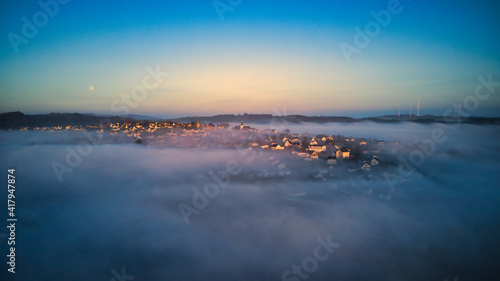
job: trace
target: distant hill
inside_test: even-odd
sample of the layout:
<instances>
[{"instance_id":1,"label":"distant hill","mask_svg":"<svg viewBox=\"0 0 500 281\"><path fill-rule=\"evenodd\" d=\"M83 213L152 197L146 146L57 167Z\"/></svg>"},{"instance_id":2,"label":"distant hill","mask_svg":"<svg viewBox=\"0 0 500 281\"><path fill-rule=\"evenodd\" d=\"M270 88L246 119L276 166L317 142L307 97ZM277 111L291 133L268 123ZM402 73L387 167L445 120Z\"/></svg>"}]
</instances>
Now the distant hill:
<instances>
[{"instance_id":1,"label":"distant hill","mask_svg":"<svg viewBox=\"0 0 500 281\"><path fill-rule=\"evenodd\" d=\"M448 117L427 115L423 116L413 116L403 115L399 117L392 115L357 119L349 117L321 116L288 115L284 116L274 116L270 114L246 114L238 115L228 114L202 117L196 116L185 117L173 119L163 119L155 117L139 115L115 116L101 116L93 114L69 113L54 113L39 115L26 115L19 111L0 114L0 129L17 129L23 127L29 127L74 126L79 126L94 125L106 123L149 121L171 121L183 123L197 122L218 124L236 122L268 124L295 123L310 122L310 123L347 122L357 122L368 121L384 123L410 122L423 123L455 123L459 122L471 124L491 124L496 125L500 124L500 118L470 117L466 118Z\"/></svg>"},{"instance_id":2,"label":"distant hill","mask_svg":"<svg viewBox=\"0 0 500 281\"><path fill-rule=\"evenodd\" d=\"M449 117L429 115L415 116L403 115L399 116L395 115L388 115L384 116L359 119L357 119L361 121L365 120L377 122L391 123L396 122L403 122L428 123L454 123L479 124L477 125L485 124L489 124L496 125L500 124L500 118L498 117L493 118L481 117Z\"/></svg>"},{"instance_id":3,"label":"distant hill","mask_svg":"<svg viewBox=\"0 0 500 281\"><path fill-rule=\"evenodd\" d=\"M129 118L131 119L140 121L145 120L153 121L165 120L165 118L161 118L153 116L142 115L132 114L120 115L120 116L105 114L85 113L81 113L82 115L86 115L100 117L116 117Z\"/></svg>"},{"instance_id":4,"label":"distant hill","mask_svg":"<svg viewBox=\"0 0 500 281\"><path fill-rule=\"evenodd\" d=\"M143 120L153 121L157 121L164 120L164 118L161 118L152 116L140 115L133 114L129 114L125 115L119 116L122 117L128 118L140 121Z\"/></svg>"},{"instance_id":5,"label":"distant hill","mask_svg":"<svg viewBox=\"0 0 500 281\"><path fill-rule=\"evenodd\" d=\"M207 117L194 116L172 119L172 121L185 123L194 122L228 123L233 122L256 123L268 124L277 123L300 123L304 122L319 123L340 122L344 123L365 121L369 121L383 123L407 122L426 123L455 123L459 122L471 124L500 124L500 118L495 118L473 117L464 118L436 116L430 115L416 116L402 115L399 117L396 115L389 115L377 117L361 118L357 119L349 117L327 116L311 116L297 115L275 116L268 114L248 114L238 115L226 114Z\"/></svg>"},{"instance_id":6,"label":"distant hill","mask_svg":"<svg viewBox=\"0 0 500 281\"><path fill-rule=\"evenodd\" d=\"M276 122L277 123L284 122L291 123L312 122L316 123L339 122L352 122L357 120L349 117L315 116L292 115L280 116L274 116L271 114L245 114L239 115L225 114L223 115L219 115L207 117L193 116L174 119L172 121L180 122L184 123L195 122L199 122L226 123L233 122L256 123L261 123L263 124Z\"/></svg>"},{"instance_id":7,"label":"distant hill","mask_svg":"<svg viewBox=\"0 0 500 281\"><path fill-rule=\"evenodd\" d=\"M121 122L132 120L131 118L126 118L115 116L100 116L76 113L53 113L41 115L26 115L21 112L9 112L0 114L0 129L16 129L22 127L37 127L60 126L79 126L94 125L112 122L112 123Z\"/></svg>"}]
</instances>

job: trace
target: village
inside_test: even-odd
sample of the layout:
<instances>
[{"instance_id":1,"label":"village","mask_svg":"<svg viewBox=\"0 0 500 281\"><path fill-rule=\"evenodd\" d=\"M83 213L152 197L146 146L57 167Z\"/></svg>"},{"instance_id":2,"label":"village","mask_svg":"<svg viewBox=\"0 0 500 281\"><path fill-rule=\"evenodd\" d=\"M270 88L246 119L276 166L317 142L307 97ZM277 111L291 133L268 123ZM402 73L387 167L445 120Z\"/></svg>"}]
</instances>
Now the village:
<instances>
[{"instance_id":1,"label":"village","mask_svg":"<svg viewBox=\"0 0 500 281\"><path fill-rule=\"evenodd\" d=\"M24 127L19 129L23 131L29 130L38 131L86 131L101 134L105 137L105 143L131 143L161 147L208 149L229 149L248 150L261 155L266 152L276 153L271 155L266 154L268 165L263 164L261 171L248 172L244 177L251 178L277 178L295 175L306 176L312 176L319 180L325 180L329 178L341 178L346 175L353 174L364 177L373 177L373 171L379 171L384 167L395 166L394 155L399 146L399 142L390 142L369 138L356 138L339 135L329 135L323 134L312 136L305 134L292 133L287 129L279 132L275 129L258 130L242 123L233 127L229 124L205 124L198 122L186 123L143 121L111 123L84 126ZM274 159L283 159L284 156L288 156L286 163Z\"/></svg>"}]
</instances>

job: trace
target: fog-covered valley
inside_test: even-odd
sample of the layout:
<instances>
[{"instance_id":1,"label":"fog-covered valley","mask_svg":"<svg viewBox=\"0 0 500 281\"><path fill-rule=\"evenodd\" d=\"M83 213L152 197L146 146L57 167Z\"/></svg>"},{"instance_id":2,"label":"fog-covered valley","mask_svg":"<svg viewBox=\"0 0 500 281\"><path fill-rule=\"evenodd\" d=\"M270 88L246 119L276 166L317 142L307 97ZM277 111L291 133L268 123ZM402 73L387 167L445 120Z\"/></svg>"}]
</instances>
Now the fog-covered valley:
<instances>
[{"instance_id":1,"label":"fog-covered valley","mask_svg":"<svg viewBox=\"0 0 500 281\"><path fill-rule=\"evenodd\" d=\"M68 151L83 151L80 142L85 139L81 132L67 131L56 132L0 131L0 150L2 170L16 168L17 235L16 280L75 280L119 280L113 273L125 271L136 280L451 280L494 280L499 278L500 250L498 243L500 208L500 146L498 142L500 126L399 123L395 124L361 123L337 124L284 124L290 131L298 133L343 135L355 138L373 138L400 143L397 147L385 146L380 149L385 157L380 160L393 163L376 171L349 173L340 165L325 169L316 160L308 161L280 151L254 151L231 149L178 148L107 141L86 146L79 161L74 161L60 182L54 171L54 162L67 163ZM2 218L7 219L7 202L0 202ZM2 250L8 250L6 240L0 237ZM318 244L321 250L322 259L317 259ZM325 240L336 247L323 247Z\"/></svg>"}]
</instances>

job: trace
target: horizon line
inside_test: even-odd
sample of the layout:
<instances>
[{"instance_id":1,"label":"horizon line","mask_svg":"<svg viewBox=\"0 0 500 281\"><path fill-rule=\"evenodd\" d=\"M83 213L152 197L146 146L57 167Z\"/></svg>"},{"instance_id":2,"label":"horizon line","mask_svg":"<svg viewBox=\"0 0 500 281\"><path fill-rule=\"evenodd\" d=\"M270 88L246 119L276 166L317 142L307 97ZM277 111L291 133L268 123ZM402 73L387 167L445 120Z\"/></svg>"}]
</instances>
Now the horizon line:
<instances>
[{"instance_id":1,"label":"horizon line","mask_svg":"<svg viewBox=\"0 0 500 281\"><path fill-rule=\"evenodd\" d=\"M273 117L287 117L292 116L315 117L324 117L347 118L358 120L374 118L391 117L404 118L410 117L413 119L419 119L423 117L435 117L458 118L466 119L469 118L486 118L491 119L500 118L500 116L495 116L491 117L485 116L459 116L443 115L426 114L417 116L414 114L410 115L410 114L394 114L376 115L365 117L356 117L344 115L321 115L297 114L275 115L271 113L220 113L213 115L186 115L178 117L161 117L153 115L143 114L133 114L133 113L122 115L104 113L82 112L71 112L67 111L42 113L25 113L22 110L2 112L0 114L19 113L30 116L38 115L61 114L70 114L93 115L97 117L126 117L139 116L164 120L172 119L195 118L210 118L220 116L258 116L267 115Z\"/></svg>"}]
</instances>

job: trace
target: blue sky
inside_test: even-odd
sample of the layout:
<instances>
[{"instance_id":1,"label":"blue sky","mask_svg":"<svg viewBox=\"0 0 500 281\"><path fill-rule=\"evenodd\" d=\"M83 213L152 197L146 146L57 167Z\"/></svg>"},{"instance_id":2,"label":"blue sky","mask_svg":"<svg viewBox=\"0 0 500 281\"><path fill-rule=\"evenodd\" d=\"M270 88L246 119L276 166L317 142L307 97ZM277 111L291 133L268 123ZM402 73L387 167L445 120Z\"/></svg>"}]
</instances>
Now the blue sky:
<instances>
[{"instance_id":1,"label":"blue sky","mask_svg":"<svg viewBox=\"0 0 500 281\"><path fill-rule=\"evenodd\" d=\"M462 103L466 97L473 95L480 75L486 77L491 73L494 81L500 81L500 16L500 5L493 1L400 1L400 12L392 15L389 23L379 31L359 53L352 54L349 64L339 45L345 43L355 46L356 27L362 30L374 19L370 13L388 9L388 1L243 1L224 13L222 20L211 1L72 1L59 5L59 10L24 44L18 44L16 53L8 34L22 35L23 17L32 23L34 14L43 10L37 1L2 1L0 53L1 112L19 110L26 113L71 112L119 113L111 105L116 101L124 106L121 99L142 84L148 68L158 67L169 75L130 108L130 113L162 116L207 115L223 113L259 113L286 112L290 114L366 116L393 113L400 107L403 113L420 101L422 113L441 114L455 103ZM499 90L480 103L473 115L496 116L500 106ZM220 0L229 6L230 1Z\"/></svg>"}]
</instances>

